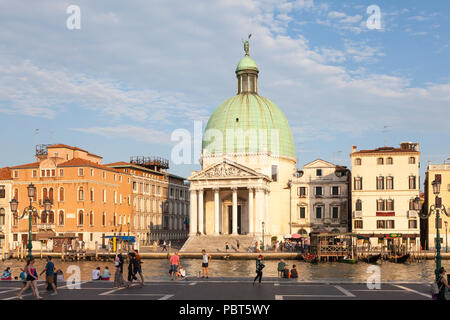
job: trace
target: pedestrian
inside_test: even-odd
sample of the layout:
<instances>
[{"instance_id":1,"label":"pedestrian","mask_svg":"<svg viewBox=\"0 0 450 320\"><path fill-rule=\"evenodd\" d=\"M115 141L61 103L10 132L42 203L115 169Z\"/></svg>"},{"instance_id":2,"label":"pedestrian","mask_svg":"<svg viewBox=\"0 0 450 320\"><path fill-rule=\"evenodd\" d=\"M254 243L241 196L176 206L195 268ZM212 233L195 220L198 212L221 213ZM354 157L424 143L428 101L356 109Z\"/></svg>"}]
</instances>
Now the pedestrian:
<instances>
[{"instance_id":1,"label":"pedestrian","mask_svg":"<svg viewBox=\"0 0 450 320\"><path fill-rule=\"evenodd\" d=\"M44 272L46 274L46 278L47 286L48 284L47 291L50 287L53 289L53 293L50 295L55 295L57 294L56 287L54 282L55 274L55 269L54 264L52 261L52 257L50 256L47 257L47 262L45 268L40 274L41 276Z\"/></svg>"},{"instance_id":2,"label":"pedestrian","mask_svg":"<svg viewBox=\"0 0 450 320\"><path fill-rule=\"evenodd\" d=\"M229 243L227 242L226 241L225 246L226 252L228 252L229 248Z\"/></svg>"},{"instance_id":3,"label":"pedestrian","mask_svg":"<svg viewBox=\"0 0 450 320\"><path fill-rule=\"evenodd\" d=\"M141 289L143 287L144 283L144 279L142 271L142 262L141 258L138 253L138 251L136 248L134 251L137 262L137 272L139 275L141 280L140 285Z\"/></svg>"},{"instance_id":4,"label":"pedestrian","mask_svg":"<svg viewBox=\"0 0 450 320\"><path fill-rule=\"evenodd\" d=\"M180 260L178 255L178 251L175 251L174 255L170 256L170 263L171 265L170 270L171 276L171 280L174 280L178 269L178 267L180 264Z\"/></svg>"},{"instance_id":5,"label":"pedestrian","mask_svg":"<svg viewBox=\"0 0 450 320\"><path fill-rule=\"evenodd\" d=\"M138 267L138 263L136 257L134 253L130 252L131 253L128 253L129 264L128 265L128 282L127 287L130 287L131 283L132 285L133 280L137 280L136 274L137 272Z\"/></svg>"},{"instance_id":6,"label":"pedestrian","mask_svg":"<svg viewBox=\"0 0 450 320\"><path fill-rule=\"evenodd\" d=\"M123 277L123 258L121 254L120 253L116 256L115 261L115 268L116 268L114 280L114 287L119 288L125 286L124 280Z\"/></svg>"},{"instance_id":7,"label":"pedestrian","mask_svg":"<svg viewBox=\"0 0 450 320\"><path fill-rule=\"evenodd\" d=\"M446 277L445 278L446 271L444 267L441 267L439 270L439 277L436 281L437 287L438 285L439 293L436 295L434 295L436 300L447 300L445 296L445 288L449 289L450 291L450 287L448 284Z\"/></svg>"},{"instance_id":8,"label":"pedestrian","mask_svg":"<svg viewBox=\"0 0 450 320\"><path fill-rule=\"evenodd\" d=\"M167 251L167 244L165 240L164 241L162 245L162 251Z\"/></svg>"},{"instance_id":9,"label":"pedestrian","mask_svg":"<svg viewBox=\"0 0 450 320\"><path fill-rule=\"evenodd\" d=\"M277 268L279 277L282 277L283 275L283 274L286 264L282 258L281 260L278 264L278 267Z\"/></svg>"},{"instance_id":10,"label":"pedestrian","mask_svg":"<svg viewBox=\"0 0 450 320\"><path fill-rule=\"evenodd\" d=\"M298 274L297 269L295 264L294 263L293 267L290 272L290 278L298 278Z\"/></svg>"},{"instance_id":11,"label":"pedestrian","mask_svg":"<svg viewBox=\"0 0 450 320\"><path fill-rule=\"evenodd\" d=\"M205 249L203 249L202 252L202 278L205 278L205 270L206 272L206 278L208 278L208 271L209 261L211 260L211 256L207 254Z\"/></svg>"},{"instance_id":12,"label":"pedestrian","mask_svg":"<svg viewBox=\"0 0 450 320\"><path fill-rule=\"evenodd\" d=\"M256 261L256 274L257 274L255 278L254 277L253 286L258 278L259 280L259 284L261 284L262 277L263 273L262 271L265 266L263 263L263 256L261 255L259 255Z\"/></svg>"},{"instance_id":13,"label":"pedestrian","mask_svg":"<svg viewBox=\"0 0 450 320\"><path fill-rule=\"evenodd\" d=\"M236 243L236 244L238 251L240 247L240 243L238 239L237 238Z\"/></svg>"},{"instance_id":14,"label":"pedestrian","mask_svg":"<svg viewBox=\"0 0 450 320\"><path fill-rule=\"evenodd\" d=\"M39 294L39 292L36 285L36 281L38 278L36 270L34 267L34 259L30 257L27 261L24 271L26 274L26 285L22 288L17 297L22 300L22 295L30 286L33 292L34 291L37 299L42 299L42 298Z\"/></svg>"}]
</instances>

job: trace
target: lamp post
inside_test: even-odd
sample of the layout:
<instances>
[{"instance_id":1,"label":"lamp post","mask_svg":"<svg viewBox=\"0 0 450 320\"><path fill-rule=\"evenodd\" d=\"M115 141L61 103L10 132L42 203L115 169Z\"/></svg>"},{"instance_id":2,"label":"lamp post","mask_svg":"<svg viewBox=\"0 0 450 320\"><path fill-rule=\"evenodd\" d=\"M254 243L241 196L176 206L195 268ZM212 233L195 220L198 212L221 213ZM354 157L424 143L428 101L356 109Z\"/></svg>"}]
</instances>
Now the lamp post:
<instances>
[{"instance_id":1,"label":"lamp post","mask_svg":"<svg viewBox=\"0 0 450 320\"><path fill-rule=\"evenodd\" d=\"M127 245L127 253L129 253L130 239L130 223L127 223L128 230Z\"/></svg>"},{"instance_id":2,"label":"lamp post","mask_svg":"<svg viewBox=\"0 0 450 320\"><path fill-rule=\"evenodd\" d=\"M15 218L22 219L28 214L29 225L28 236L28 245L27 243L28 253L27 258L32 259L32 220L33 216L40 219L37 208L32 206L32 201L36 194L36 188L31 182L27 187L28 196L30 201L29 206L24 208L22 215L19 217L17 213L18 211L18 206L19 202L15 198L10 201L10 205L11 211ZM51 209L51 201L48 197L43 202L45 214L49 214Z\"/></svg>"},{"instance_id":3,"label":"lamp post","mask_svg":"<svg viewBox=\"0 0 450 320\"><path fill-rule=\"evenodd\" d=\"M433 192L435 196L435 204L430 206L429 212L425 212L419 197L414 198L414 209L419 212L421 219L427 219L432 213L436 213L436 271L435 269L436 279L440 278L439 277L439 270L441 267L441 260L442 260L440 251L441 247L440 230L440 214L442 211L445 215L450 216L450 213L447 213L445 206L442 205L442 200L439 196L441 182L440 175L435 175L435 180L432 182Z\"/></svg>"},{"instance_id":4,"label":"lamp post","mask_svg":"<svg viewBox=\"0 0 450 320\"><path fill-rule=\"evenodd\" d=\"M265 224L263 220L262 223L262 233L263 247L263 252L265 248L265 243L264 230L264 226Z\"/></svg>"},{"instance_id":5,"label":"lamp post","mask_svg":"<svg viewBox=\"0 0 450 320\"><path fill-rule=\"evenodd\" d=\"M448 228L447 230L448 222L446 221L444 221L446 232L446 253L448 253L448 240L447 242L448 238Z\"/></svg>"}]
</instances>

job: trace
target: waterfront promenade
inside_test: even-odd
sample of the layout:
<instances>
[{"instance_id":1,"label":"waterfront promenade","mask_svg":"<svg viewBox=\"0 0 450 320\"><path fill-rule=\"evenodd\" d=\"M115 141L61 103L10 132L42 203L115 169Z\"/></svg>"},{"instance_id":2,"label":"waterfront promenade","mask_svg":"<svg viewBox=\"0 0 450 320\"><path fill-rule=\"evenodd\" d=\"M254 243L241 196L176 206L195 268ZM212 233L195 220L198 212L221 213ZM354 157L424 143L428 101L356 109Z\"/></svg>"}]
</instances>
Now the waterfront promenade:
<instances>
[{"instance_id":1,"label":"waterfront promenade","mask_svg":"<svg viewBox=\"0 0 450 320\"><path fill-rule=\"evenodd\" d=\"M366 283L339 281L334 282L315 281L303 282L273 278L266 278L261 285L257 284L253 285L251 278L217 278L203 279L195 278L191 280L165 281L156 281L146 282L143 288L136 284L129 288L119 289L114 288L112 281L82 281L79 289L71 289L65 284L59 284L58 295L52 296L45 291L45 285L43 281L38 282L39 289L44 300L267 300L415 300L430 300L431 296L428 283L420 282L394 282L382 283L380 289L369 290ZM0 281L0 300L15 300L21 283L17 281ZM24 300L35 300L29 291L23 296ZM450 297L447 292L447 300Z\"/></svg>"}]
</instances>

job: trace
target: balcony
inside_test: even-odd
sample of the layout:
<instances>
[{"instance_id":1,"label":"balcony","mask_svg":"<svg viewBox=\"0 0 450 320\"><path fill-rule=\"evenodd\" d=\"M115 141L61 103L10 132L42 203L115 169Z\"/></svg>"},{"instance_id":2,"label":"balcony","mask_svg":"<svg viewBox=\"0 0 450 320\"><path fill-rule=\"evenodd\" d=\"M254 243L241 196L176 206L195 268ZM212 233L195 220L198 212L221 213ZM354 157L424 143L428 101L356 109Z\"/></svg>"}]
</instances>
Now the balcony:
<instances>
[{"instance_id":1,"label":"balcony","mask_svg":"<svg viewBox=\"0 0 450 320\"><path fill-rule=\"evenodd\" d=\"M418 215L417 211L413 210L409 210L408 212L407 210L407 214L408 218L417 218L418 216Z\"/></svg>"}]
</instances>

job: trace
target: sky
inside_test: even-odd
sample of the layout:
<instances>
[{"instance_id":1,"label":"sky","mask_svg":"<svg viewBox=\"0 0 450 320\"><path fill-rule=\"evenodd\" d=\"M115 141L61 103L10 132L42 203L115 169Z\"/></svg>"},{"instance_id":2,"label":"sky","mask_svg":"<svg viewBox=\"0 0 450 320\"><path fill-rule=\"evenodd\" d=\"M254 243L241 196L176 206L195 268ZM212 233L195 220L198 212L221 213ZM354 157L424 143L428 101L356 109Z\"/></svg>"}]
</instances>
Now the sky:
<instances>
[{"instance_id":1,"label":"sky","mask_svg":"<svg viewBox=\"0 0 450 320\"><path fill-rule=\"evenodd\" d=\"M103 162L128 161L130 156L160 156L171 160L171 152L177 142L170 139L174 130L183 129L194 135L194 125L200 120L204 128L210 115L224 100L236 94L235 67L244 54L242 42L251 33L250 54L259 66L259 94L272 100L283 110L291 126L299 167L318 158L350 167L351 146L355 145L360 149L370 149L386 145L396 147L403 141L420 142L422 180L428 161L441 164L450 154L450 1L372 1L267 0L129 1L0 0L0 132L2 136L0 166L11 166L34 161L35 144L62 143L79 147L104 157ZM201 166L194 164L175 164L171 161L170 172L187 177ZM373 4L380 9L380 28L368 28L372 12L367 10ZM80 8L80 29L67 28L73 20L73 11L67 11L72 4Z\"/></svg>"}]
</instances>

